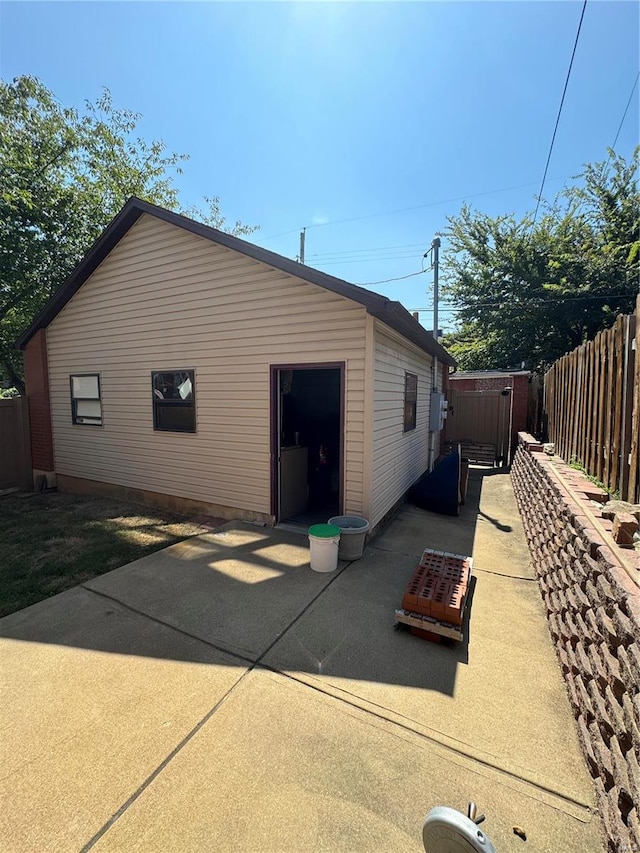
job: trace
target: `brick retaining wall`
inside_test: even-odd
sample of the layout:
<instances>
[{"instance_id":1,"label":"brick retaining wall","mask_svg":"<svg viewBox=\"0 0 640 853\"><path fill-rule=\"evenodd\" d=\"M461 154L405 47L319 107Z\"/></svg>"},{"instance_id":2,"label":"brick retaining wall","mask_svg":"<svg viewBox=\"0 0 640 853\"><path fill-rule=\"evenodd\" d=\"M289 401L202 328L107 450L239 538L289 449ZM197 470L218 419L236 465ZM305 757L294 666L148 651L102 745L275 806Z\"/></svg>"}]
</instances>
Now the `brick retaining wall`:
<instances>
[{"instance_id":1,"label":"brick retaining wall","mask_svg":"<svg viewBox=\"0 0 640 853\"><path fill-rule=\"evenodd\" d=\"M640 850L640 590L618 559L626 563L631 573L640 575L639 555L633 551L622 554L607 533L612 523L604 521L587 494L599 496L591 483L556 457L547 457L532 437L521 432L511 476L553 638L575 717L587 765L595 785L598 805L610 853Z\"/></svg>"}]
</instances>

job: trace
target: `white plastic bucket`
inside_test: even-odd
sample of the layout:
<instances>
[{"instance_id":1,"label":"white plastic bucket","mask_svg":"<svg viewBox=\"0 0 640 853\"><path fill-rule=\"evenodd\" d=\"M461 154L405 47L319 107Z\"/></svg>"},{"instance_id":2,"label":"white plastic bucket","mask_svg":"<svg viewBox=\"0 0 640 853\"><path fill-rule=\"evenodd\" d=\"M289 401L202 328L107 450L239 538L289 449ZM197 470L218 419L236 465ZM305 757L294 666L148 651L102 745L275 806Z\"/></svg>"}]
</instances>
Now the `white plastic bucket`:
<instances>
[{"instance_id":1,"label":"white plastic bucket","mask_svg":"<svg viewBox=\"0 0 640 853\"><path fill-rule=\"evenodd\" d=\"M341 535L339 528L328 525L314 525L309 529L310 553L310 566L313 571L326 573L336 570L338 561L339 544ZM315 529L323 535L315 535L311 532Z\"/></svg>"},{"instance_id":2,"label":"white plastic bucket","mask_svg":"<svg viewBox=\"0 0 640 853\"><path fill-rule=\"evenodd\" d=\"M339 528L341 532L339 547L339 559L352 561L362 557L366 536L369 529L369 523L365 518L354 516L338 516L330 519L328 523Z\"/></svg>"}]
</instances>

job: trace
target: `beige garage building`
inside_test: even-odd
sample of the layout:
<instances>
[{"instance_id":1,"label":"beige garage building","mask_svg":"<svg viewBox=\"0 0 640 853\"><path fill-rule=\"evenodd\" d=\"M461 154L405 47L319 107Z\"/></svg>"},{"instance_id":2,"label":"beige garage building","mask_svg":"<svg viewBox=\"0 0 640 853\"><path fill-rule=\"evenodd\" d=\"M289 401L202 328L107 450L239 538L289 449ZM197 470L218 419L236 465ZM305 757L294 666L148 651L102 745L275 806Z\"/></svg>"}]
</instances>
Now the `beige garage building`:
<instances>
[{"instance_id":1,"label":"beige garage building","mask_svg":"<svg viewBox=\"0 0 640 853\"><path fill-rule=\"evenodd\" d=\"M430 415L432 391L440 389L454 360L400 304L234 237L134 198L121 211L18 343L25 352L25 371L31 423L34 475L56 481L59 489L109 494L232 518L305 521L342 513L366 516L374 527L434 461L440 450L437 414Z\"/></svg>"}]
</instances>

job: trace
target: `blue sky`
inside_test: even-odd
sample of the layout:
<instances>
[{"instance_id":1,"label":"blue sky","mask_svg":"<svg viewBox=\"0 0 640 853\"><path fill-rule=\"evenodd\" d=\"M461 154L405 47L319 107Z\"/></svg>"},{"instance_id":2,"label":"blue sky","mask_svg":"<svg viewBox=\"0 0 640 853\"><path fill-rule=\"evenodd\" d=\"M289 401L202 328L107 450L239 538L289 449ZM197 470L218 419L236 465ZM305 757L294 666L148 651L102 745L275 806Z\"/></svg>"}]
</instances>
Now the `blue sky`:
<instances>
[{"instance_id":1,"label":"blue sky","mask_svg":"<svg viewBox=\"0 0 640 853\"><path fill-rule=\"evenodd\" d=\"M298 230L307 225L306 262L358 284L407 275L421 269L423 252L465 199L489 214L521 213L534 208L583 3L568 2L221 3L57 3L5 2L0 5L0 74L5 81L23 73L38 76L65 105L80 106L108 86L117 105L141 112L140 134L164 140L168 148L191 155L179 183L183 205L200 204L203 195L220 195L223 214L261 227L251 240L292 258L298 254ZM589 0L544 193L550 197L587 162L605 159L623 114L639 66L638 3ZM431 275L427 274L370 287L402 302L410 309L431 306ZM638 89L615 147L627 157L638 140ZM420 320L430 327L430 314L423 313Z\"/></svg>"}]
</instances>

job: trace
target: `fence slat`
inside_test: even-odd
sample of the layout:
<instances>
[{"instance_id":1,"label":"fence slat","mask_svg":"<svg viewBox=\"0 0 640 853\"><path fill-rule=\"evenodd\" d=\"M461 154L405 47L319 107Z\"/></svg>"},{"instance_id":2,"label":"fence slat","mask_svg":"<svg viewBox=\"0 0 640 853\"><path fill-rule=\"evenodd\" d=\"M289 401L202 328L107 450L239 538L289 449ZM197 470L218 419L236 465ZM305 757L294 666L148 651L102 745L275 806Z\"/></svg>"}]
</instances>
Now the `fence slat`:
<instances>
[{"instance_id":1,"label":"fence slat","mask_svg":"<svg viewBox=\"0 0 640 853\"><path fill-rule=\"evenodd\" d=\"M595 470L597 433L596 434L597 424L598 377L598 357L596 340L594 339L590 344L593 374L593 379L590 391L590 442L587 466L588 470Z\"/></svg>"},{"instance_id":2,"label":"fence slat","mask_svg":"<svg viewBox=\"0 0 640 853\"><path fill-rule=\"evenodd\" d=\"M610 329L607 333L606 347L607 351L607 380L606 403L605 432L605 457L603 481L608 489L611 489L611 466L612 444L613 420L613 409L611 404L613 392L614 371L614 355L613 351L615 343L615 336L614 329Z\"/></svg>"},{"instance_id":3,"label":"fence slat","mask_svg":"<svg viewBox=\"0 0 640 853\"><path fill-rule=\"evenodd\" d=\"M568 361L569 363L569 412L571 413L568 421L567 438L567 453L570 458L573 454L573 448L574 420L576 397L576 387L575 383L576 369L575 353L570 353Z\"/></svg>"},{"instance_id":4,"label":"fence slat","mask_svg":"<svg viewBox=\"0 0 640 853\"><path fill-rule=\"evenodd\" d=\"M640 293L637 298L635 317L635 334L634 338L635 344L633 364L633 389L632 412L632 425L628 489L627 500L633 503L640 503Z\"/></svg>"},{"instance_id":5,"label":"fence slat","mask_svg":"<svg viewBox=\"0 0 640 853\"><path fill-rule=\"evenodd\" d=\"M582 435L580 459L581 463L586 464L587 458L588 436L589 389L591 378L590 364L588 348L584 343L583 348L582 356L585 366L585 371L583 389L584 400L581 415L581 425Z\"/></svg>"},{"instance_id":6,"label":"fence slat","mask_svg":"<svg viewBox=\"0 0 640 853\"><path fill-rule=\"evenodd\" d=\"M599 336L599 366L598 389L598 415L597 438L597 450L596 477L602 482L604 467L604 452L605 440L604 436L605 428L605 404L606 400L605 396L606 386L606 354L605 350L606 340L605 332L601 332Z\"/></svg>"},{"instance_id":7,"label":"fence slat","mask_svg":"<svg viewBox=\"0 0 640 853\"><path fill-rule=\"evenodd\" d=\"M620 473L620 444L622 428L622 396L623 374L623 334L624 318L620 316L616 319L615 332L615 345L614 349L616 364L616 377L613 397L614 415L613 456L613 483L616 490L618 488Z\"/></svg>"}]
</instances>

